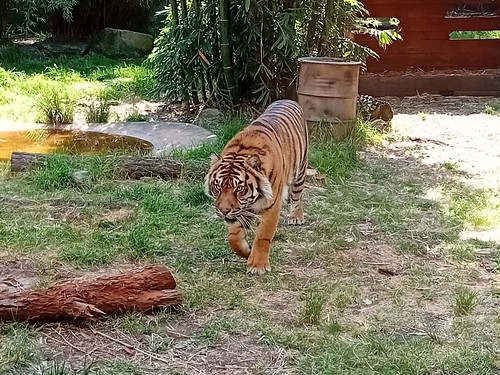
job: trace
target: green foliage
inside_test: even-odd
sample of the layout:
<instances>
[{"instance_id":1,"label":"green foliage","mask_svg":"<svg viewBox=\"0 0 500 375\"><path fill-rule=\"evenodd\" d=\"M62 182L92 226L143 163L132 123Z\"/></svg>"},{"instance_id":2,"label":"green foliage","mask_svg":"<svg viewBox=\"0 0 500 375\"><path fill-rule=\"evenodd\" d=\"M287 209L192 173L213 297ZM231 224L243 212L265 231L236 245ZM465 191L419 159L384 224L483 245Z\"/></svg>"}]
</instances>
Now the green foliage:
<instances>
[{"instance_id":1,"label":"green foliage","mask_svg":"<svg viewBox=\"0 0 500 375\"><path fill-rule=\"evenodd\" d=\"M110 113L109 107L110 106L107 100L101 98L97 103L93 102L89 104L86 113L86 119L87 123L107 123L109 119Z\"/></svg>"},{"instance_id":2,"label":"green foliage","mask_svg":"<svg viewBox=\"0 0 500 375\"><path fill-rule=\"evenodd\" d=\"M487 105L484 110L484 113L491 115L500 115L500 99L492 99Z\"/></svg>"},{"instance_id":3,"label":"green foliage","mask_svg":"<svg viewBox=\"0 0 500 375\"><path fill-rule=\"evenodd\" d=\"M17 30L21 32L32 33L37 31L36 29L39 24L45 22L45 18L44 17L46 13L51 12L60 11L64 19L68 21L73 21L72 11L76 4L78 4L79 0L7 0L10 2L10 6L22 15L23 20Z\"/></svg>"},{"instance_id":4,"label":"green foliage","mask_svg":"<svg viewBox=\"0 0 500 375\"><path fill-rule=\"evenodd\" d=\"M360 60L376 55L373 51L354 42L346 36L350 31L376 36L382 45L386 45L401 37L393 28L382 30L376 29L376 21L361 20L360 16L367 13L361 2L354 0L275 1L267 0L231 0L229 26L223 18L226 9L221 5L220 11L215 1L201 2L200 8L191 10L187 16L175 23L170 13L167 19L167 24L161 33L151 58L155 70L156 92L159 96L184 101L201 97L225 101L237 95L242 100L264 105L279 98L292 97L295 92L295 80L298 69L298 57L320 55ZM233 69L238 93L230 93ZM228 27L230 32L229 38L226 33Z\"/></svg>"},{"instance_id":5,"label":"green foliage","mask_svg":"<svg viewBox=\"0 0 500 375\"><path fill-rule=\"evenodd\" d=\"M2 359L0 362L0 374L11 373L11 370L23 368L40 355L39 347L35 337L35 331L33 331L27 323L12 323L10 324L5 324L0 326L0 358Z\"/></svg>"},{"instance_id":6,"label":"green foliage","mask_svg":"<svg viewBox=\"0 0 500 375\"><path fill-rule=\"evenodd\" d=\"M471 39L500 39L500 30L492 30L490 31L455 31L451 33L450 34L450 39L452 40Z\"/></svg>"},{"instance_id":7,"label":"green foliage","mask_svg":"<svg viewBox=\"0 0 500 375\"><path fill-rule=\"evenodd\" d=\"M89 175L89 182L95 184L107 178L114 177L116 173L115 166L115 161L111 158L95 156L82 159L63 154L52 154L45 159L40 166L28 174L28 182L34 189L45 191L51 191L65 189L73 187L77 185L73 176L74 172L81 170L87 171Z\"/></svg>"},{"instance_id":8,"label":"green foliage","mask_svg":"<svg viewBox=\"0 0 500 375\"><path fill-rule=\"evenodd\" d=\"M46 86L37 99L37 105L40 115L38 121L44 123L56 125L61 124L69 124L73 122L75 101L70 92L61 88L54 84L51 84Z\"/></svg>"},{"instance_id":9,"label":"green foliage","mask_svg":"<svg viewBox=\"0 0 500 375\"><path fill-rule=\"evenodd\" d=\"M323 308L326 301L326 296L324 292L319 290L311 290L307 292L303 295L304 307L303 315L302 319L305 324L317 325L320 321Z\"/></svg>"},{"instance_id":10,"label":"green foliage","mask_svg":"<svg viewBox=\"0 0 500 375\"><path fill-rule=\"evenodd\" d=\"M471 312L478 303L478 294L474 291L467 287L461 287L456 289L455 294L455 303L454 310L456 315L465 315Z\"/></svg>"},{"instance_id":11,"label":"green foliage","mask_svg":"<svg viewBox=\"0 0 500 375\"><path fill-rule=\"evenodd\" d=\"M61 189L73 186L72 174L76 169L71 157L66 155L50 155L41 166L29 174L29 180L31 184L38 189L43 190L54 190Z\"/></svg>"},{"instance_id":12,"label":"green foliage","mask_svg":"<svg viewBox=\"0 0 500 375\"><path fill-rule=\"evenodd\" d=\"M140 113L136 110L133 111L133 112L128 115L125 121L130 122L144 122L148 121L148 116Z\"/></svg>"},{"instance_id":13,"label":"green foliage","mask_svg":"<svg viewBox=\"0 0 500 375\"><path fill-rule=\"evenodd\" d=\"M16 33L35 34L41 31L56 32L68 32L74 37L83 37L91 35L104 27L111 27L110 19L116 27L123 27L127 26L131 29L142 29L140 31L146 31L148 25L144 25L149 15L149 9L160 2L159 0L126 0L126 6L121 6L122 2L118 0L114 1L108 0L3 0L7 3L5 8L14 10L11 19L2 14L2 8L0 4L0 18L5 17L8 28ZM58 21L52 23L59 25L64 22L66 27L55 27L51 31L52 21ZM91 22L98 16L102 17L100 22Z\"/></svg>"},{"instance_id":14,"label":"green foliage","mask_svg":"<svg viewBox=\"0 0 500 375\"><path fill-rule=\"evenodd\" d=\"M115 60L96 54L70 58L62 56L50 58L27 54L23 49L16 46L0 46L0 118L6 118L11 121L22 122L34 122L46 116L38 110L51 108L47 103L37 104L45 99L51 105L57 100L70 103L74 100L98 98L100 101L125 99L151 98L153 87L152 68L139 59L127 59ZM44 122L52 122L44 118Z\"/></svg>"}]
</instances>

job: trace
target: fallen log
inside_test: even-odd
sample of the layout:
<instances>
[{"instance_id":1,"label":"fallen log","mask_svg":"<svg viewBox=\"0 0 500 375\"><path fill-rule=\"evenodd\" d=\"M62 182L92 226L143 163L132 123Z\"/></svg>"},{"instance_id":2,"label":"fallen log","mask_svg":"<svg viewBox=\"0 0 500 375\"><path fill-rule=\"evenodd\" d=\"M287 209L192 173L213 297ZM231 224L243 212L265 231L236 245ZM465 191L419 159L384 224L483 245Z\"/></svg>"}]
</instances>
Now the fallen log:
<instances>
[{"instance_id":1,"label":"fallen log","mask_svg":"<svg viewBox=\"0 0 500 375\"><path fill-rule=\"evenodd\" d=\"M136 311L147 313L160 306L174 306L182 304L182 293L176 289L176 282L170 271L165 266L150 266L137 270L133 270L116 276L102 277L91 280L81 280L77 279L64 282L46 289L15 292L0 293L0 322L13 321L47 322L52 321L93 317L130 311Z\"/></svg>"},{"instance_id":2,"label":"fallen log","mask_svg":"<svg viewBox=\"0 0 500 375\"><path fill-rule=\"evenodd\" d=\"M197 172L201 168L208 168L208 164L201 162L185 162L157 157L116 156L111 156L107 159L119 175L125 178L138 179L145 177L158 177L164 179L179 177L187 173ZM51 155L22 152L12 152L11 157L11 173L21 172L25 172L38 167L44 163Z\"/></svg>"}]
</instances>

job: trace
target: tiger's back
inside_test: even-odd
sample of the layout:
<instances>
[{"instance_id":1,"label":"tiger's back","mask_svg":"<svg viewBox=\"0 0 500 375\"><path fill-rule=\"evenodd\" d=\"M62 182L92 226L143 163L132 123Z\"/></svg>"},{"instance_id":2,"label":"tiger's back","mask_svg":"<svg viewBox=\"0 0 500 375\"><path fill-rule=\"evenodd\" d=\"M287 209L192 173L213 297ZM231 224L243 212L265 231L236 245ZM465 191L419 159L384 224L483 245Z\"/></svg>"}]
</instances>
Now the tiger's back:
<instances>
[{"instance_id":1,"label":"tiger's back","mask_svg":"<svg viewBox=\"0 0 500 375\"><path fill-rule=\"evenodd\" d=\"M215 198L216 211L218 215L225 218L229 228L229 244L238 255L248 258L247 267L251 273L261 273L269 269L269 248L277 227L283 197L288 194L291 202L288 223L294 225L301 225L304 220L303 215L302 194L304 186L307 164L308 142L308 131L301 107L296 102L289 100L280 100L271 104L262 115L229 141L219 157L214 161L206 180L207 193ZM253 247L249 247L244 237L244 231L247 226L248 218L256 215L261 217Z\"/></svg>"},{"instance_id":2,"label":"tiger's back","mask_svg":"<svg viewBox=\"0 0 500 375\"><path fill-rule=\"evenodd\" d=\"M295 177L300 178L302 173L304 174L307 166L308 140L308 130L302 109L297 102L285 99L273 102L263 113L246 128L229 141L221 155L228 154L248 155L257 153L265 158L268 154L277 155L281 154L283 162L280 168L273 168L269 174L271 185L280 177L284 177L286 183L290 184ZM281 164L279 160L264 160L264 164ZM263 140L262 136L268 138ZM283 176L278 176L279 172Z\"/></svg>"}]
</instances>

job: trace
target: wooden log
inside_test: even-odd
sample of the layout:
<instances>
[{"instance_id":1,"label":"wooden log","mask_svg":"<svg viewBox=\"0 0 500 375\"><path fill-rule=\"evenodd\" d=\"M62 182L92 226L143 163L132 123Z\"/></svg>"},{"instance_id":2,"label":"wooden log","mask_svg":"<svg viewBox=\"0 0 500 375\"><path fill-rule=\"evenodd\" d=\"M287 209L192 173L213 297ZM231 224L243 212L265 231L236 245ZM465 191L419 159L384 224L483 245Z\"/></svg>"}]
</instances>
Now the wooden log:
<instances>
[{"instance_id":1,"label":"wooden log","mask_svg":"<svg viewBox=\"0 0 500 375\"><path fill-rule=\"evenodd\" d=\"M121 157L111 156L110 160L116 168L119 174L127 178L138 179L145 177L175 178L181 176L184 170L184 164L179 161L157 157L141 157L125 156ZM11 173L28 171L41 165L51 155L22 152L12 152L11 159Z\"/></svg>"},{"instance_id":2,"label":"wooden log","mask_svg":"<svg viewBox=\"0 0 500 375\"><path fill-rule=\"evenodd\" d=\"M15 292L0 293L0 322L11 321L19 321L42 322L93 317L130 311L151 312L157 307L164 306L175 306L182 303L182 293L175 289L176 285L175 279L169 270L163 266L151 266L110 277L101 277L90 281L77 279L61 283L46 289Z\"/></svg>"}]
</instances>

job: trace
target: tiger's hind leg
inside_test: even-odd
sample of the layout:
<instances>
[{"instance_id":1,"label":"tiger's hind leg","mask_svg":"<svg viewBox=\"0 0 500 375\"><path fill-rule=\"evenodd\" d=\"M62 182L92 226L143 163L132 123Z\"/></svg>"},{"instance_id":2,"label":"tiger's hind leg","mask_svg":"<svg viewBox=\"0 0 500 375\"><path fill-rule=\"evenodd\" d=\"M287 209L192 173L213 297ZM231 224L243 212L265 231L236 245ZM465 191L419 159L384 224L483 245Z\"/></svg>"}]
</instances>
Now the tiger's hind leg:
<instances>
[{"instance_id":1,"label":"tiger's hind leg","mask_svg":"<svg viewBox=\"0 0 500 375\"><path fill-rule=\"evenodd\" d=\"M245 230L240 222L235 222L228 225L228 241L230 246L235 253L239 256L243 258L248 259L251 251L249 246L245 238Z\"/></svg>"},{"instance_id":2,"label":"tiger's hind leg","mask_svg":"<svg viewBox=\"0 0 500 375\"><path fill-rule=\"evenodd\" d=\"M290 187L290 212L288 216L288 225L301 225L304 223L303 202L303 192L305 181L306 172L305 167L300 170L300 172Z\"/></svg>"}]
</instances>

